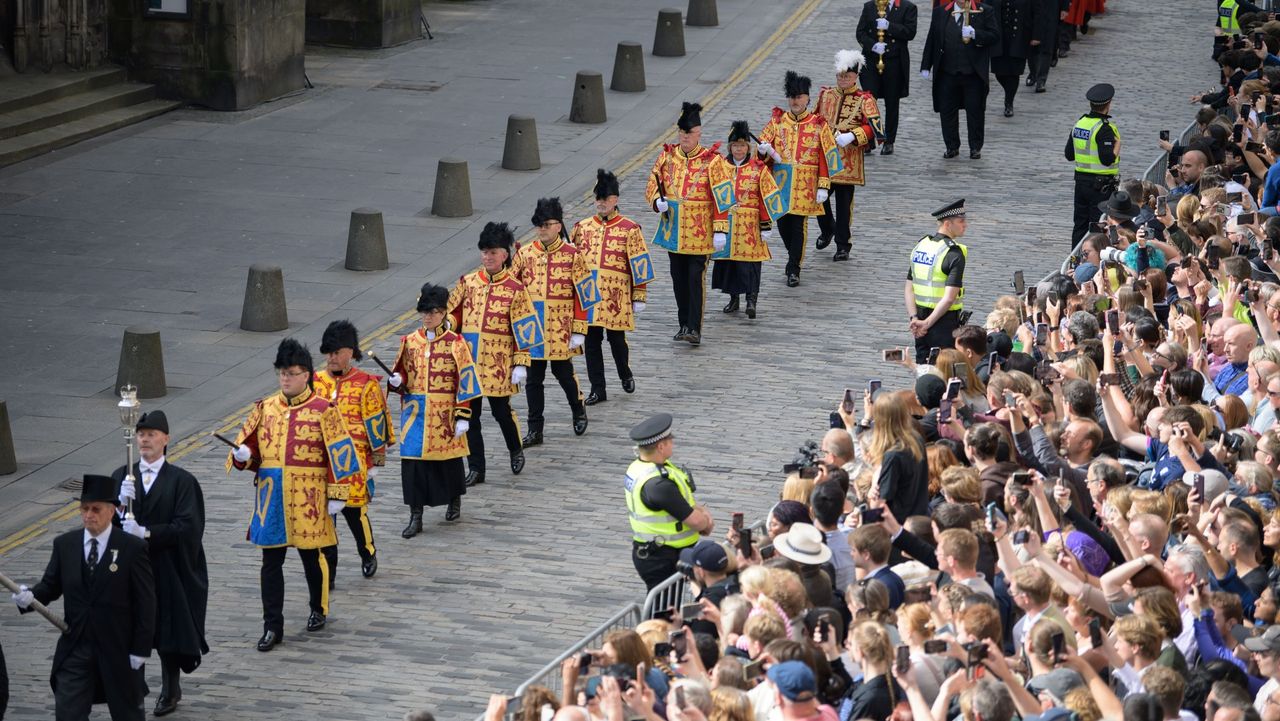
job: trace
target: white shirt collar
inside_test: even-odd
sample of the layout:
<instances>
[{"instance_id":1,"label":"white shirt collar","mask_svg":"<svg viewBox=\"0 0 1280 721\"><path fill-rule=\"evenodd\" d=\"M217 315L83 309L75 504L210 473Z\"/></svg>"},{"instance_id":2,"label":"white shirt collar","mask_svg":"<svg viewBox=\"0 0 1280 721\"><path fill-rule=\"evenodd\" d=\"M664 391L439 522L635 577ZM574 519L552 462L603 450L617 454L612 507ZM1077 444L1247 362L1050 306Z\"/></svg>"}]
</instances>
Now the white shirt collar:
<instances>
[{"instance_id":1,"label":"white shirt collar","mask_svg":"<svg viewBox=\"0 0 1280 721\"><path fill-rule=\"evenodd\" d=\"M96 538L98 542L99 560L104 555L112 529L112 525L108 524L105 530L100 534L95 536L90 533L87 528L83 530L82 550L86 560L90 547L90 540Z\"/></svg>"},{"instance_id":2,"label":"white shirt collar","mask_svg":"<svg viewBox=\"0 0 1280 721\"><path fill-rule=\"evenodd\" d=\"M139 459L140 472L145 473L149 471L157 474L166 461L165 457L163 455L153 464L149 464L144 460Z\"/></svg>"}]
</instances>

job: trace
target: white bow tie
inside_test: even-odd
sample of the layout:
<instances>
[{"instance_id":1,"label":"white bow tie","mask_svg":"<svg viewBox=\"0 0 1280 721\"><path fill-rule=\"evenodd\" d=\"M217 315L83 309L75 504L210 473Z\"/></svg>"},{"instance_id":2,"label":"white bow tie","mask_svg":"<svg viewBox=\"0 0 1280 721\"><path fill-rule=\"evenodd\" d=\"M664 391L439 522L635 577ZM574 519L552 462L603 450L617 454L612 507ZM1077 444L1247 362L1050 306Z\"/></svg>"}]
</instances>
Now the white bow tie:
<instances>
[{"instance_id":1,"label":"white bow tie","mask_svg":"<svg viewBox=\"0 0 1280 721\"><path fill-rule=\"evenodd\" d=\"M143 473L149 473L157 474L163 464L163 460L154 465L150 465L144 462L140 462L140 471Z\"/></svg>"}]
</instances>

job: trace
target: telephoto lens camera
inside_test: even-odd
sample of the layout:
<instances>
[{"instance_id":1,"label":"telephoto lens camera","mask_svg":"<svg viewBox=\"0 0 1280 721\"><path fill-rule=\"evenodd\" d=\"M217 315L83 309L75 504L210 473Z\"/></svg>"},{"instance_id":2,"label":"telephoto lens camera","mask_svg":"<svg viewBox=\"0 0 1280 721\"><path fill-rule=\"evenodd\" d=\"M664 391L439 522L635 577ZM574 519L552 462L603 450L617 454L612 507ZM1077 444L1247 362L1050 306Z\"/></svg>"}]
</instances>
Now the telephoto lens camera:
<instances>
[{"instance_id":1,"label":"telephoto lens camera","mask_svg":"<svg viewBox=\"0 0 1280 721\"><path fill-rule=\"evenodd\" d=\"M1102 249L1099 253L1101 260L1105 262L1109 262L1119 264L1123 264L1124 255L1124 251L1115 247L1107 247Z\"/></svg>"}]
</instances>

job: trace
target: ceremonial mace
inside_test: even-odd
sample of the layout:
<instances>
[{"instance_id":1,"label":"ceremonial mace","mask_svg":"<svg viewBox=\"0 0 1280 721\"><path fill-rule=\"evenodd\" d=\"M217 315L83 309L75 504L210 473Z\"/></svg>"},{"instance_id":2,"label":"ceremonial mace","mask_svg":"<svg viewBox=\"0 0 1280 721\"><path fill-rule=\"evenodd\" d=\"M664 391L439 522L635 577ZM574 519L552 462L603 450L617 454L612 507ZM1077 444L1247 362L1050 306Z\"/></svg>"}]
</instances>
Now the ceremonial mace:
<instances>
[{"instance_id":1,"label":"ceremonial mace","mask_svg":"<svg viewBox=\"0 0 1280 721\"><path fill-rule=\"evenodd\" d=\"M68 632L69 628L65 621L58 617L43 604L37 600L33 600L30 607L56 627L64 634ZM0 584L15 594L21 593L21 586L2 573L0 573Z\"/></svg>"},{"instance_id":2,"label":"ceremonial mace","mask_svg":"<svg viewBox=\"0 0 1280 721\"><path fill-rule=\"evenodd\" d=\"M977 14L982 12L981 7L977 10L972 9L970 0L958 0L961 7L960 12L963 18L962 25L965 27L971 27L970 19L972 14ZM962 37L963 44L969 44L972 40L967 37Z\"/></svg>"},{"instance_id":3,"label":"ceremonial mace","mask_svg":"<svg viewBox=\"0 0 1280 721\"><path fill-rule=\"evenodd\" d=\"M126 456L125 477L121 483L134 483L134 495L137 495L136 479L133 474L134 454L134 437L138 420L140 404L137 398L137 387L132 385L125 385L120 388L120 400L117 406L126 445ZM133 498L128 498L126 504L125 520L134 520L133 507Z\"/></svg>"},{"instance_id":4,"label":"ceremonial mace","mask_svg":"<svg viewBox=\"0 0 1280 721\"><path fill-rule=\"evenodd\" d=\"M879 19L886 19L889 0L876 0L876 8ZM877 62L877 69L878 73L883 74L885 66L882 52ZM882 44L885 39L885 31L877 29L877 41Z\"/></svg>"}]
</instances>

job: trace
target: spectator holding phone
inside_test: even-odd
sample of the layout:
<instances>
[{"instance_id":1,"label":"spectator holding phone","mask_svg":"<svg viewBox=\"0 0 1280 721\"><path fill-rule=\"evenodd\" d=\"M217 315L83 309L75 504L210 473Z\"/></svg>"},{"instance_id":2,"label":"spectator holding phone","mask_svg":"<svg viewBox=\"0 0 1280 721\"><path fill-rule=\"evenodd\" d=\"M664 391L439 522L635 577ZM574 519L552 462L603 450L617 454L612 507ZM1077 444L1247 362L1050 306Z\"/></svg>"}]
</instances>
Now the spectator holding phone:
<instances>
[{"instance_id":1,"label":"spectator holding phone","mask_svg":"<svg viewBox=\"0 0 1280 721\"><path fill-rule=\"evenodd\" d=\"M874 485L878 490L878 494L888 506L888 511L901 521L911 515L928 515L928 468L923 439L917 431L913 421L904 404L879 403L873 406L870 438L866 441L864 457L868 464L880 469Z\"/></svg>"}]
</instances>

